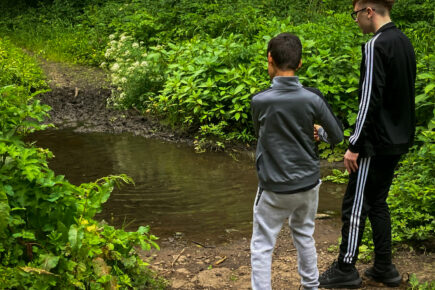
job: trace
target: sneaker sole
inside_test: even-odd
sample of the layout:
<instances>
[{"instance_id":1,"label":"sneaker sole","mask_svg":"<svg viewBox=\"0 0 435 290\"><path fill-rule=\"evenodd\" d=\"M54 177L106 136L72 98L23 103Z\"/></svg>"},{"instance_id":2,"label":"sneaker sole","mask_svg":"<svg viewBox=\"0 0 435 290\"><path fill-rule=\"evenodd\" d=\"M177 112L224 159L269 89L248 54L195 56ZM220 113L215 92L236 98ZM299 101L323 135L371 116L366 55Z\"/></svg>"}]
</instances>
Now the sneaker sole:
<instances>
[{"instance_id":1,"label":"sneaker sole","mask_svg":"<svg viewBox=\"0 0 435 290\"><path fill-rule=\"evenodd\" d=\"M402 277L400 276L399 276L392 278L386 279L378 278L374 276L369 275L365 273L365 276L370 279L376 282L382 283L390 287L396 287L400 285L402 281Z\"/></svg>"},{"instance_id":2,"label":"sneaker sole","mask_svg":"<svg viewBox=\"0 0 435 290\"><path fill-rule=\"evenodd\" d=\"M361 287L362 283L362 279L360 278L357 279L352 281L348 281L339 283L335 283L326 285L319 285L319 288L324 288L328 289L337 288L343 288L356 289Z\"/></svg>"}]
</instances>

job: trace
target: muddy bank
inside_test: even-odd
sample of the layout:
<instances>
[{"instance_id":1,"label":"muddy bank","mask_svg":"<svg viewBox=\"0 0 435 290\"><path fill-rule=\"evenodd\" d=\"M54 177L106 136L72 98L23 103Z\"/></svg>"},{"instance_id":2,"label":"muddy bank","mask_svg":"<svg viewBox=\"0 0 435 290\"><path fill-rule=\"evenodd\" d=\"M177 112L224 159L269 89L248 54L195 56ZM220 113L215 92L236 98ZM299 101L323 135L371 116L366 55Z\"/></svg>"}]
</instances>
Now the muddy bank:
<instances>
[{"instance_id":1,"label":"muddy bank","mask_svg":"<svg viewBox=\"0 0 435 290\"><path fill-rule=\"evenodd\" d=\"M41 100L52 107L50 122L55 124L58 128L73 128L78 132L96 132L117 133L128 132L136 135L192 144L192 139L174 132L162 126L154 119L133 110L125 111L106 109L106 100L110 95L110 90L105 73L98 69L82 67L44 61L40 62L49 79L52 91L42 96ZM230 234L225 243L216 244L212 239L207 243L201 243L178 236L166 238L159 241L162 250L142 253L144 260L148 261L150 266L169 281L169 289L250 289L250 258L249 247L250 235L233 237ZM288 229L284 226L277 242L273 263L273 289L298 289L300 279L297 273L297 258ZM431 281L435 275L434 266L435 262L433 253L399 250L394 255L394 262L406 281L408 273L415 273L421 281ZM320 272L324 271L336 257L337 253L331 250L337 243L340 233L340 222L336 219L318 219L316 223L315 239L318 251L318 263ZM381 285L364 280L363 289L384 289ZM370 264L357 263L361 274ZM398 289L406 289L408 285L404 282Z\"/></svg>"},{"instance_id":2,"label":"muddy bank","mask_svg":"<svg viewBox=\"0 0 435 290\"><path fill-rule=\"evenodd\" d=\"M40 60L41 65L48 78L51 91L40 96L42 102L52 107L50 114L50 118L47 122L53 123L58 128L74 128L74 131L83 133L90 132L100 132L117 134L126 132L135 135L151 138L158 138L163 140L181 142L191 144L193 141L185 135L177 133L172 130L161 125L156 119L149 116L144 116L140 112L133 110L124 111L106 108L106 100L111 96L111 90L105 72L97 68L86 67Z\"/></svg>"}]
</instances>

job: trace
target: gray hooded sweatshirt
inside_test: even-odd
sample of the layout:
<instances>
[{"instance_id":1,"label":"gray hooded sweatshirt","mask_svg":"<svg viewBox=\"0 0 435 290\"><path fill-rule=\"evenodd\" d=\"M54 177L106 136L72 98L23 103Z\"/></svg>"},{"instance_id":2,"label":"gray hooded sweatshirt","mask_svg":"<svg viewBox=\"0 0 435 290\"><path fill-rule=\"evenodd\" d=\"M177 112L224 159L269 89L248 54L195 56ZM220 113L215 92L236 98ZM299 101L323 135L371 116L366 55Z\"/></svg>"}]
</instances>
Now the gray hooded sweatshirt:
<instances>
[{"instance_id":1,"label":"gray hooded sweatshirt","mask_svg":"<svg viewBox=\"0 0 435 290\"><path fill-rule=\"evenodd\" d=\"M296 76L292 77L274 77L270 88L257 94L252 97L251 108L254 127L258 140L256 154L256 164L260 187L266 190L281 193L293 193L307 190L316 186L320 179L320 163L317 148L313 137L314 133L313 124L318 124L322 126L327 134L321 133L328 143L333 144L341 142L343 138L343 132L341 123L334 115L330 107L320 92L316 89L303 87Z\"/></svg>"}]
</instances>

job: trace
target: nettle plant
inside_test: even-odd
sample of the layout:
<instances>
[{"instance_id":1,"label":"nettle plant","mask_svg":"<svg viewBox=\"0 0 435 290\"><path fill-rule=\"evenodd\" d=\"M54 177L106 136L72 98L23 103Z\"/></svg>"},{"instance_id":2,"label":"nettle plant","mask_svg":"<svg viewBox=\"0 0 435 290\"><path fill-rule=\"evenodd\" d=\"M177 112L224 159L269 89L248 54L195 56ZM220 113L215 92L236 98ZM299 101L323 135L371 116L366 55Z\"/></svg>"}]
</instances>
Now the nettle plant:
<instances>
[{"instance_id":1,"label":"nettle plant","mask_svg":"<svg viewBox=\"0 0 435 290\"><path fill-rule=\"evenodd\" d=\"M21 137L27 133L45 129L46 125L39 124L47 115L50 108L33 99L36 94L29 96L26 89L10 86L0 88L0 259L0 285L6 288L47 289L52 288L63 289L146 288L158 289L164 287L162 282L155 278L136 252L137 247L147 250L159 247L155 242L156 237L149 233L149 227L140 227L137 232L126 232L93 219L96 213L100 212L103 204L109 197L114 186L124 183L132 183L131 179L124 175L104 177L94 182L74 186L48 168L46 160L54 156L49 150L36 147L23 141Z\"/></svg>"}]
</instances>

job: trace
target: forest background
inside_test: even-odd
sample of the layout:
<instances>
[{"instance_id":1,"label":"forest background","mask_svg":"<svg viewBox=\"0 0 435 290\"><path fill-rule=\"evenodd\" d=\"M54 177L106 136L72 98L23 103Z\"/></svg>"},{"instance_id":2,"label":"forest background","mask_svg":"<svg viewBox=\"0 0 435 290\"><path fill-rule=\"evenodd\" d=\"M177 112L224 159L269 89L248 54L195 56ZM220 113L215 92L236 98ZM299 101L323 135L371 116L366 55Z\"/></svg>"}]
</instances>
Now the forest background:
<instances>
[{"instance_id":1,"label":"forest background","mask_svg":"<svg viewBox=\"0 0 435 290\"><path fill-rule=\"evenodd\" d=\"M114 241L115 229L107 225L101 225L92 218L110 194L111 188L119 181L132 182L125 176L109 177L90 184L75 187L48 169L47 163L50 153L23 142L21 137L32 131L46 129L40 123L49 109L38 102L35 96L47 87L43 76L34 59L26 55L19 47L51 60L103 67L109 71L113 91L108 106L124 109L134 108L146 115L152 115L171 128L195 138L197 149L223 149L230 144L255 144L250 113L250 96L270 86L265 51L269 39L281 32L291 32L300 36L303 46L303 66L298 74L303 85L319 88L345 126L345 135L350 136L358 108L357 93L362 44L370 38L361 33L349 14L353 9L349 0L324 1L224 0L220 1L152 0L126 0L112 1L90 0L1 1L0 38L1 137L0 150L0 213L7 222L0 222L0 271L6 273L11 287L37 281L44 285L73 285L80 288L111 283L125 286L156 283L151 273L147 282L138 278L143 265L134 253L134 244L147 249L157 245L146 227L135 233L117 234L125 238ZM434 108L435 95L434 46L435 2L428 0L398 0L392 11L392 19L410 39L415 48L417 60L416 101L417 127L416 144L409 154L404 157L390 193L394 240L396 244L418 241L414 246L423 247L434 238L435 185ZM319 145L322 158L339 161L342 151L333 152L325 145ZM67 215L56 208L72 209ZM370 248L370 240L366 234L364 243ZM346 148L345 141L338 149Z\"/></svg>"}]
</instances>

